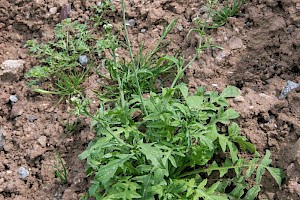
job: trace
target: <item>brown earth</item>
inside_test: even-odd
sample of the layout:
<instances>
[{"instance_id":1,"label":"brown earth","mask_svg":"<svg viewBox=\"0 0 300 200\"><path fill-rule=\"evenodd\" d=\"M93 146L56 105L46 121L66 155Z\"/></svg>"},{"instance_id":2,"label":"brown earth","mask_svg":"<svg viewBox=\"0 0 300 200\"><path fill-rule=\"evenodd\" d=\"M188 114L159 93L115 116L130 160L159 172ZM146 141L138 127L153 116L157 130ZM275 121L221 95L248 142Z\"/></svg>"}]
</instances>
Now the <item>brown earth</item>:
<instances>
[{"instance_id":1,"label":"brown earth","mask_svg":"<svg viewBox=\"0 0 300 200\"><path fill-rule=\"evenodd\" d=\"M287 80L300 82L300 4L298 0L249 0L237 17L230 19L228 24L210 32L215 44L222 46L224 50L210 50L205 52L200 59L195 62L186 73L186 80L192 90L201 84L212 90L221 90L227 85L231 84L241 89L242 96L232 101L232 106L241 113L239 123L244 134L254 143L261 152L270 149L274 165L285 170L287 177L283 185L279 188L271 178L267 177L263 183L263 191L258 199L300 200L300 140L298 141L300 134L300 95L299 90L294 91L282 100L277 99ZM59 22L59 11L69 1L37 0L0 0L0 62L20 59L25 61L25 69L14 79L0 81L0 136L3 140L3 148L0 144L0 200L5 199L57 199L74 200L87 190L88 184L84 171L84 162L79 161L78 154L83 151L93 136L89 129L88 123L81 119L76 119L81 126L75 134L65 135L64 126L70 115L68 106L62 103L57 106L57 97L41 95L31 92L22 76L32 65L33 59L28 56L24 44L29 39L36 38L42 42L53 38L53 26ZM179 18L178 23L168 39L173 41L166 51L173 52L181 50L187 57L191 55L196 44L193 36L186 38L188 31L193 27L192 20L196 15L202 16L204 3L194 0L161 0L153 1L129 0L127 4L127 19L136 19L137 25L128 29L134 49L142 42L148 47L154 46L153 40L158 39L165 23L175 18ZM72 5L71 18L84 22L92 15L91 6L97 1L69 0ZM55 156L58 151L68 168L68 183L63 185L53 176L51 167L55 162ZM117 10L108 19L116 28L121 22L121 10L120 1L114 0ZM29 170L29 176L24 180L20 179L17 170L22 166ZM92 76L88 82L89 88L97 87ZM15 103L9 101L10 95L17 95L19 100ZM143 34L140 29L147 29Z\"/></svg>"}]
</instances>

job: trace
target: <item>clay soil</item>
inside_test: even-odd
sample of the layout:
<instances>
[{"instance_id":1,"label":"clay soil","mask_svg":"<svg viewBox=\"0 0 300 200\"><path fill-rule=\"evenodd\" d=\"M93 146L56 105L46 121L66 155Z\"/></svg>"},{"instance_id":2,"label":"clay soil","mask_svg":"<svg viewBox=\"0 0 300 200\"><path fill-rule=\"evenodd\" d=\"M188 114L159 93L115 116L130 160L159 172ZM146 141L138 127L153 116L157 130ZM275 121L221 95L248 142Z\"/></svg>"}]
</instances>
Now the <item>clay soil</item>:
<instances>
[{"instance_id":1,"label":"clay soil","mask_svg":"<svg viewBox=\"0 0 300 200\"><path fill-rule=\"evenodd\" d=\"M234 85L242 91L242 96L235 100L230 103L241 115L238 121L244 133L260 152L270 149L274 166L284 169L287 176L282 186L278 187L268 174L264 179L259 199L300 200L300 141L296 142L300 136L300 90L295 90L282 100L277 99L287 80L300 83L300 0L248 0L236 17L230 18L228 24L215 30L208 31L214 43L223 46L223 50L207 50L187 71L185 80L191 89L203 85L212 90L221 90L228 85ZM88 181L84 172L85 163L77 158L94 136L90 131L88 123L83 120L78 120L79 127L73 134L65 135L65 125L70 116L67 105L63 102L57 105L57 97L31 93L22 75L34 65L35 60L27 54L27 49L23 47L27 40L34 38L42 42L53 38L53 28L59 21L59 11L68 1L38 0L0 0L0 62L19 59L25 61L25 68L19 79L0 82L0 133L3 139L3 147L0 151L0 199L29 200L51 199L77 200L88 189ZM128 29L134 48L144 42L146 47L154 46L153 40L158 39L165 24L175 18L180 19L168 39L173 42L166 50L171 53L180 50L188 59L192 54L196 45L195 36L186 37L188 32L193 27L192 18L203 15L204 1L196 0L127 0L127 18L136 20L136 25ZM69 0L72 5L71 18L85 23L92 15L92 7L97 1ZM68 172L68 184L62 184L53 175L51 166L56 162L55 156L58 152L66 164ZM121 23L121 1L114 0L117 10L109 16L108 20L116 27ZM21 165L30 171L26 180L20 179L17 172ZM98 88L94 76L87 81L87 93L91 93L91 88ZM14 104L9 101L10 95L17 95L19 100ZM140 31L146 28L146 32Z\"/></svg>"}]
</instances>

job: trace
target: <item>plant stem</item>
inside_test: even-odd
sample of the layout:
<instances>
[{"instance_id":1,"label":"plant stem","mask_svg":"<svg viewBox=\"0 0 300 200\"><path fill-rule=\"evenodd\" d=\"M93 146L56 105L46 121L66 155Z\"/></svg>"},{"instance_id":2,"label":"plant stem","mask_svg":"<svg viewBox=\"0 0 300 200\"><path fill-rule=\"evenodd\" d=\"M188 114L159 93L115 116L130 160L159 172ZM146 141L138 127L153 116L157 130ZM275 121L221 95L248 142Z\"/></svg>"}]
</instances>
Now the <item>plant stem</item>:
<instances>
[{"instance_id":1,"label":"plant stem","mask_svg":"<svg viewBox=\"0 0 300 200\"><path fill-rule=\"evenodd\" d=\"M204 173L212 171L217 171L218 169L218 171L226 169L226 170L233 169L249 167L257 167L260 165L256 164L247 164L243 165L232 166L220 167L212 167L204 169L203 168L194 170L189 172L184 173L178 177L181 178L188 176L193 175L195 175L200 173Z\"/></svg>"},{"instance_id":2,"label":"plant stem","mask_svg":"<svg viewBox=\"0 0 300 200\"><path fill-rule=\"evenodd\" d=\"M147 117L148 113L145 107L139 82L137 74L137 69L133 55L129 38L128 31L126 25L125 8L125 0L122 0L122 9L123 21L125 34L125 38L129 52L133 68L135 79L137 85L138 91L142 106L144 113Z\"/></svg>"}]
</instances>

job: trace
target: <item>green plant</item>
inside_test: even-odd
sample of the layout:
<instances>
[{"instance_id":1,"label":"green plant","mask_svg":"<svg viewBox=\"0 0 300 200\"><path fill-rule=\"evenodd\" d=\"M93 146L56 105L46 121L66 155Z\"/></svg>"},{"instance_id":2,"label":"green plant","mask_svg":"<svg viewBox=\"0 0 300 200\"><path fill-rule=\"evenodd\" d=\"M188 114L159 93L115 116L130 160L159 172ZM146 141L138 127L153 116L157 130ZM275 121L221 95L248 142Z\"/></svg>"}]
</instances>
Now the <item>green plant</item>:
<instances>
[{"instance_id":1,"label":"green plant","mask_svg":"<svg viewBox=\"0 0 300 200\"><path fill-rule=\"evenodd\" d=\"M26 45L29 49L29 52L35 56L38 59L41 66L34 67L25 74L25 78L31 79L31 83L37 82L42 83L49 81L48 90L43 89L39 87L35 87L34 91L45 94L58 94L62 97L70 97L81 93L82 89L81 85L87 76L90 70L90 65L83 65L79 63L79 56L93 52L93 47L88 46L90 41L91 41L92 37L87 29L87 25L76 22L72 22L69 18L60 23L61 24L56 25L54 34L56 39L45 44L37 44L34 40L29 40Z\"/></svg>"},{"instance_id":2,"label":"green plant","mask_svg":"<svg viewBox=\"0 0 300 200\"><path fill-rule=\"evenodd\" d=\"M31 52L35 53L42 59L43 67L37 67L30 71L27 76L41 80L56 80L54 90L48 91L39 88L35 90L42 93L53 93L71 97L69 102L75 106L75 114L83 116L91 119L91 127L96 133L95 139L89 143L88 148L79 155L80 159L85 159L87 163L86 172L92 179L88 192L83 198L107 199L140 199L147 200L162 199L206 199L217 200L238 199L251 200L256 198L260 190L260 186L263 175L266 170L272 175L276 182L280 185L284 176L282 170L271 166L270 153L267 149L263 157L257 152L254 145L247 141L246 137L241 135L241 131L238 124L233 121L239 117L239 113L230 108L227 99L239 95L239 90L231 86L226 87L221 93L205 91L205 87L200 87L193 93L189 92L188 87L180 81L185 71L190 65L205 49L214 47L204 31L204 26L199 27L200 39L195 56L187 63L184 58L177 55L159 55L159 50L165 46L163 41L176 23L175 19L164 30L162 36L153 50L145 52L142 44L138 53L132 51L126 24L124 0L122 0L122 10L124 26L125 44L121 43L113 33L111 25L107 22L101 23L103 15L96 21L103 26L105 32L97 42L95 47L89 47L89 39L82 43L88 48L81 48L83 52L71 48L71 40L76 41L76 37L82 35L89 35L86 29L75 30L74 32L62 31L57 33L58 45L54 42L44 45L37 45L31 41L28 44ZM109 73L109 79L113 85L103 85L107 94L101 94L101 104L98 110L89 111L89 99L85 98L80 87L82 82L89 72L88 66L82 66L78 72L78 56L87 53L103 55L109 51L110 57L103 58L103 65ZM67 183L67 169L59 156L58 161L53 167L53 172L62 182ZM173 74L167 88L161 84L158 88L153 86L162 78L161 74ZM126 49L131 60L126 62L124 58L117 55L116 50L121 47ZM74 25L69 21L68 30L80 25ZM79 87L70 88L73 84ZM64 55L70 56L68 61ZM62 51L63 57L58 57ZM62 23L59 27L65 27ZM82 77L77 81L76 77ZM70 131L74 126L70 125Z\"/></svg>"},{"instance_id":3,"label":"green plant","mask_svg":"<svg viewBox=\"0 0 300 200\"><path fill-rule=\"evenodd\" d=\"M233 17L234 16L240 11L241 7L245 2L245 0L231 0L233 1L227 0L222 0L221 2L218 0L208 0L207 9L208 7L208 14L207 19L204 20L199 17L193 18L196 23L198 27L209 29L213 28L217 28L226 24L228 20L229 17Z\"/></svg>"},{"instance_id":4,"label":"green plant","mask_svg":"<svg viewBox=\"0 0 300 200\"><path fill-rule=\"evenodd\" d=\"M57 153L55 157L56 159L56 163L53 165L51 165L53 170L53 173L57 179L58 178L61 182L61 183L65 184L68 183L67 173L67 169L64 162L63 161L60 155Z\"/></svg>"},{"instance_id":5,"label":"green plant","mask_svg":"<svg viewBox=\"0 0 300 200\"><path fill-rule=\"evenodd\" d=\"M270 167L270 154L267 150L265 158L261 159L257 155L252 159L239 156L239 150L256 153L255 146L248 142L245 137L240 135L240 128L232 120L240 115L231 108L229 108L225 98L234 97L239 94L237 89L233 87L227 87L220 95L216 92L205 92L203 87L199 88L195 94L190 94L184 83L172 88L164 88L160 94L150 92L150 97L143 99L144 106L147 111L148 115L135 115L136 112L141 113L142 107L142 102L137 94L123 107L120 103L111 108L103 104L96 115L91 115L87 109L87 101L80 103L78 108L83 115L93 118L92 125L97 133L97 137L79 157L87 160L87 175L95 177L89 190L89 195L99 199L200 199L237 199L243 197L242 199L254 199L260 190L260 181L266 168L280 185L284 173L279 169ZM256 184L252 186L247 183L255 171ZM227 131L222 133L225 126Z\"/></svg>"},{"instance_id":6,"label":"green plant","mask_svg":"<svg viewBox=\"0 0 300 200\"><path fill-rule=\"evenodd\" d=\"M178 20L173 20L163 31L161 37L155 46L151 51L145 52L142 44L139 46L139 51L134 58L130 45L123 44L119 42L115 35L113 36L110 24L105 24L104 26L106 33L97 43L97 51L99 55L108 49L111 58L104 58L103 65L106 66L110 76L106 78L115 83L108 86L102 85L106 88L106 93L101 95L103 99L104 96L112 100L117 96L124 96L124 98L130 97L132 94L141 93L146 93L158 90L162 85L161 77L172 72L176 68L177 64L183 65L183 63L174 63L180 58L163 55L158 55L159 51L166 45L163 41L175 25ZM117 55L116 50L121 47L126 48L130 58L130 62L127 62ZM139 81L138 85L136 80L138 76ZM104 75L100 74L98 75L102 76ZM125 26L125 30L127 30Z\"/></svg>"},{"instance_id":7,"label":"green plant","mask_svg":"<svg viewBox=\"0 0 300 200\"><path fill-rule=\"evenodd\" d=\"M81 126L79 123L81 122L77 121L71 121L68 119L66 123L64 125L65 134L70 135L76 132Z\"/></svg>"},{"instance_id":8,"label":"green plant","mask_svg":"<svg viewBox=\"0 0 300 200\"><path fill-rule=\"evenodd\" d=\"M115 9L111 2L111 0L103 0L98 2L97 5L91 7L95 10L95 14L93 18L92 16L92 20L94 21L94 27L99 27L103 25L108 22L105 19L104 21L104 16L105 14L108 10L115 11Z\"/></svg>"}]
</instances>

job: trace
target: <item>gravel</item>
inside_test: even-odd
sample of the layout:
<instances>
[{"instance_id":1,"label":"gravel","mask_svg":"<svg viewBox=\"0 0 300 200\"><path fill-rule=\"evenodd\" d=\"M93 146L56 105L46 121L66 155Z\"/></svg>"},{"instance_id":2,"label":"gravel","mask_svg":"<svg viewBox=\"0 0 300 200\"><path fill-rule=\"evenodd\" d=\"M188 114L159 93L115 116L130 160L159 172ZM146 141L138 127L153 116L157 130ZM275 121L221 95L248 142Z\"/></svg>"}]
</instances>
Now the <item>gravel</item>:
<instances>
[{"instance_id":1,"label":"gravel","mask_svg":"<svg viewBox=\"0 0 300 200\"><path fill-rule=\"evenodd\" d=\"M88 62L88 57L86 55L83 55L79 56L79 63L82 65L86 65Z\"/></svg>"},{"instance_id":2,"label":"gravel","mask_svg":"<svg viewBox=\"0 0 300 200\"><path fill-rule=\"evenodd\" d=\"M135 26L136 24L136 20L132 19L130 19L126 21L126 25L129 26Z\"/></svg>"},{"instance_id":3,"label":"gravel","mask_svg":"<svg viewBox=\"0 0 300 200\"><path fill-rule=\"evenodd\" d=\"M38 117L34 115L28 115L27 118L28 122L34 123L33 122L38 119Z\"/></svg>"},{"instance_id":4,"label":"gravel","mask_svg":"<svg viewBox=\"0 0 300 200\"><path fill-rule=\"evenodd\" d=\"M3 134L0 128L0 151L4 149L4 141Z\"/></svg>"},{"instance_id":5,"label":"gravel","mask_svg":"<svg viewBox=\"0 0 300 200\"><path fill-rule=\"evenodd\" d=\"M289 93L300 86L298 83L288 80L285 86L282 90L281 95L277 98L281 99L284 99L287 95Z\"/></svg>"},{"instance_id":6,"label":"gravel","mask_svg":"<svg viewBox=\"0 0 300 200\"><path fill-rule=\"evenodd\" d=\"M12 103L16 103L18 101L18 97L15 95L11 95L9 98L9 99Z\"/></svg>"},{"instance_id":7,"label":"gravel","mask_svg":"<svg viewBox=\"0 0 300 200\"><path fill-rule=\"evenodd\" d=\"M22 167L21 166L18 170L18 174L20 179L24 179L29 176L29 172L26 168Z\"/></svg>"}]
</instances>

